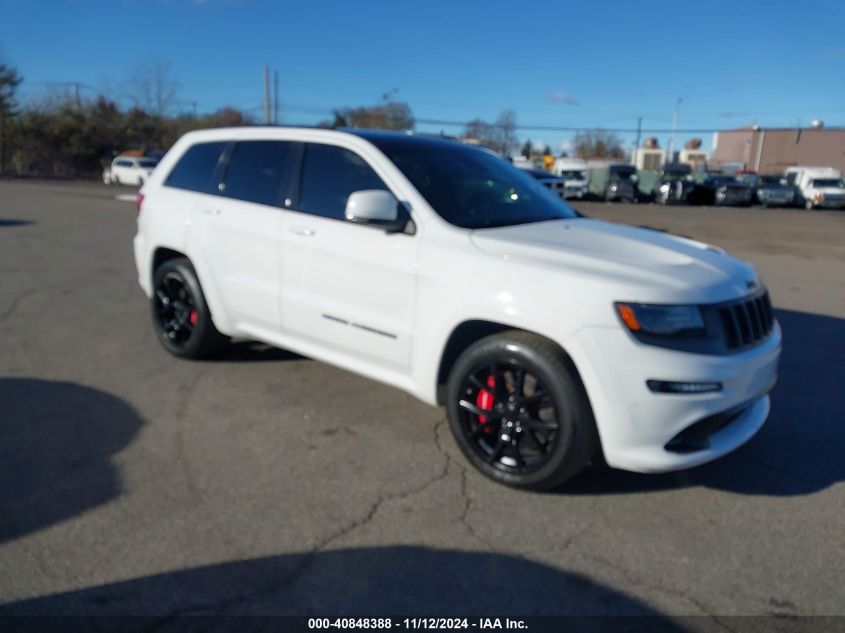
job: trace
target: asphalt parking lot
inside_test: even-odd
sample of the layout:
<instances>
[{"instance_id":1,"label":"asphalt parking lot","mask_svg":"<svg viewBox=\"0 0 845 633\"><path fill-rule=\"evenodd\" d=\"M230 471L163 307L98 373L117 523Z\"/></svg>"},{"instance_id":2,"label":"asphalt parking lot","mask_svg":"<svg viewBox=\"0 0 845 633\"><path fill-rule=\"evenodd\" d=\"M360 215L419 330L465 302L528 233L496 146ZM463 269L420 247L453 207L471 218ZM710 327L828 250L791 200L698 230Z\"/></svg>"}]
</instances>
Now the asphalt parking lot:
<instances>
[{"instance_id":1,"label":"asphalt parking lot","mask_svg":"<svg viewBox=\"0 0 845 633\"><path fill-rule=\"evenodd\" d=\"M575 204L587 215L666 230L722 246L758 266L771 291L786 338L782 366L769 422L747 446L714 464L671 475L646 476L592 467L556 493L534 494L505 489L468 470L444 422L444 413L392 388L290 353L241 342L217 362L180 362L163 351L154 338L130 253L136 208L114 195L129 192L94 184L1 182L0 201L0 613L130 613L163 616L186 613L404 614L834 614L845 615L845 238L845 212Z\"/></svg>"}]
</instances>

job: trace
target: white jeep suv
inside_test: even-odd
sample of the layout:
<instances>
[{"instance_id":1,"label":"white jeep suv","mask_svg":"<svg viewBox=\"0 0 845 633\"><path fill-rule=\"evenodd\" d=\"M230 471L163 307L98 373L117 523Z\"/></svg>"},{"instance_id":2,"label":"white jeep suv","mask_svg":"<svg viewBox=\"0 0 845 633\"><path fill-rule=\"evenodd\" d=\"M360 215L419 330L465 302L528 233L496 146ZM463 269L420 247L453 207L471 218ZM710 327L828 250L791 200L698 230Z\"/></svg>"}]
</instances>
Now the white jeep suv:
<instances>
[{"instance_id":1,"label":"white jeep suv","mask_svg":"<svg viewBox=\"0 0 845 633\"><path fill-rule=\"evenodd\" d=\"M258 127L189 132L171 149L141 191L134 249L140 283L150 300L153 326L163 346L178 357L203 358L216 353L232 337L258 340L340 366L404 390L433 405L444 404L454 436L469 461L488 477L512 486L541 489L557 486L601 453L610 466L646 473L690 467L716 458L744 444L766 421L781 345L781 333L765 288L753 267L712 246L654 231L585 219L530 176L486 151L445 139L384 132Z\"/></svg>"}]
</instances>

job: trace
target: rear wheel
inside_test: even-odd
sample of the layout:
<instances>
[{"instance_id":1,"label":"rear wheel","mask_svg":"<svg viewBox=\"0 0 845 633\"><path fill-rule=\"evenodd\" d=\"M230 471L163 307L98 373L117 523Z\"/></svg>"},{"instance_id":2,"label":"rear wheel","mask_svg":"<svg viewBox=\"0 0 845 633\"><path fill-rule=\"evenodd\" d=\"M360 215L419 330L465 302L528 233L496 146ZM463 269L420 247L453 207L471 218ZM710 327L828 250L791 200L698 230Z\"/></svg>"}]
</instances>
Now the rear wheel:
<instances>
[{"instance_id":1,"label":"rear wheel","mask_svg":"<svg viewBox=\"0 0 845 633\"><path fill-rule=\"evenodd\" d=\"M216 354L225 346L229 339L216 329L193 267L185 257L166 261L155 270L153 282L154 293L151 302L151 310L154 329L162 345L171 353L179 357L197 359L206 358Z\"/></svg>"},{"instance_id":2,"label":"rear wheel","mask_svg":"<svg viewBox=\"0 0 845 633\"><path fill-rule=\"evenodd\" d=\"M598 438L589 404L574 369L558 347L546 339L526 332L510 331L482 339L471 346L456 361L449 378L447 411L452 431L460 448L470 462L485 475L498 482L515 487L539 490L553 488L578 473L598 451Z\"/></svg>"}]
</instances>

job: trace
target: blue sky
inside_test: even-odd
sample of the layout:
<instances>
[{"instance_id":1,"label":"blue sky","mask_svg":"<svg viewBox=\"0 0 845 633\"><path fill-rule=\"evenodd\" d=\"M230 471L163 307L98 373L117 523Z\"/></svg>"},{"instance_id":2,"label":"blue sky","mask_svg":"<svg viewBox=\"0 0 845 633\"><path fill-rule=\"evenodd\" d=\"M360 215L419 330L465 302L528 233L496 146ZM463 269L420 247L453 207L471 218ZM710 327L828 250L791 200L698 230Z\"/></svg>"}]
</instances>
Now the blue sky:
<instances>
[{"instance_id":1,"label":"blue sky","mask_svg":"<svg viewBox=\"0 0 845 633\"><path fill-rule=\"evenodd\" d=\"M646 128L670 128L677 98L681 98L679 128L724 129L752 123L769 126L806 125L816 117L831 125L845 125L845 3L840 0L752 1L535 2L455 0L344 2L327 1L269 2L254 0L154 0L70 1L0 0L0 55L26 77L20 93L25 100L45 93L53 82L81 81L84 96L103 91L121 98L120 85L138 65L154 59L171 62L185 111L195 102L200 112L231 104L261 116L263 64L279 70L282 122L312 125L335 107L374 104L390 90L411 106L416 117L465 121L478 116L493 121L506 107L516 111L518 124L634 128L640 115ZM573 133L519 130L519 136L561 147ZM420 125L420 130L458 132L455 127ZM709 147L710 134L686 134L679 137L700 136ZM665 148L669 134L656 134Z\"/></svg>"}]
</instances>

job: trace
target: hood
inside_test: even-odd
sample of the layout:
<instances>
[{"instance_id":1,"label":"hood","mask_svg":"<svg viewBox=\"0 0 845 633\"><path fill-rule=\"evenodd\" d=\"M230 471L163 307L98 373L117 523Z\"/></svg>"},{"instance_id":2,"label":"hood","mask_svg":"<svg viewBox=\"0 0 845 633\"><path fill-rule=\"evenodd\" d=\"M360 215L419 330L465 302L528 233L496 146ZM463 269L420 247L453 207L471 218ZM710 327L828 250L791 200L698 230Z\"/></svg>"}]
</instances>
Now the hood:
<instances>
[{"instance_id":1,"label":"hood","mask_svg":"<svg viewBox=\"0 0 845 633\"><path fill-rule=\"evenodd\" d=\"M603 283L626 286L630 291L625 295L637 301L711 303L745 296L753 285L761 284L753 267L712 246L649 228L640 228L583 218L568 220L557 220L472 231L470 239L479 250L493 256L546 269L573 273L593 285Z\"/></svg>"}]
</instances>

